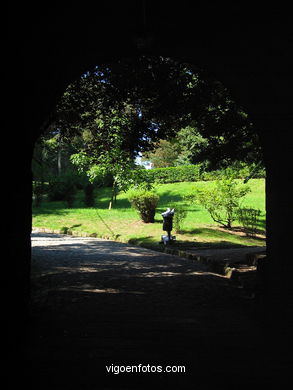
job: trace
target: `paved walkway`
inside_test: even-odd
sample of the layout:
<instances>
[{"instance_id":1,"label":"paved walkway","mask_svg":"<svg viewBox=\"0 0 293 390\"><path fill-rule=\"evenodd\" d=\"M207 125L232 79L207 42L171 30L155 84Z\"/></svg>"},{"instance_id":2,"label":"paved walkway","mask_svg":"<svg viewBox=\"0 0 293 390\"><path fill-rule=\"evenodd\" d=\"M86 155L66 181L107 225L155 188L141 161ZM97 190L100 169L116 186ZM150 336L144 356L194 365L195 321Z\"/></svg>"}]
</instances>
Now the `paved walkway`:
<instances>
[{"instance_id":1,"label":"paved walkway","mask_svg":"<svg viewBox=\"0 0 293 390\"><path fill-rule=\"evenodd\" d=\"M267 385L284 377L287 361L271 353L272 341L257 320L251 301L225 277L208 272L205 265L189 260L123 244L95 238L82 238L42 233L32 233L32 318L31 333L28 338L27 358L30 388L45 389L92 389L130 389L155 388L168 389L174 384L182 389L216 389L224 384L226 389L236 389L257 384ZM185 366L185 373L152 372L115 374L106 370L119 366L139 366L131 370L155 370L154 366L162 366L162 372L167 366Z\"/></svg>"}]
</instances>

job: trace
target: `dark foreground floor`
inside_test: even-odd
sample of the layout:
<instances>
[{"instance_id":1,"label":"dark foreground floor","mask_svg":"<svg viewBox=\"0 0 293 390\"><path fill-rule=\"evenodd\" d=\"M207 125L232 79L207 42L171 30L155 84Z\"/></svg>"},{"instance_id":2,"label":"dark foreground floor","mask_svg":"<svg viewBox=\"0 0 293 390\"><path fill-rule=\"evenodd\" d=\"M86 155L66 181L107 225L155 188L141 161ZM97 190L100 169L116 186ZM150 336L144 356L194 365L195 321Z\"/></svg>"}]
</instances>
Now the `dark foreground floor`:
<instances>
[{"instance_id":1,"label":"dark foreground floor","mask_svg":"<svg viewBox=\"0 0 293 390\"><path fill-rule=\"evenodd\" d=\"M203 265L176 257L109 241L43 234L32 234L33 256L31 324L25 347L26 373L23 383L28 384L30 389L81 389L167 389L171 388L186 389L241 389L250 386L282 388L287 382L292 372L290 351L286 351L286 336L280 331L273 331L265 321L261 321L257 308L251 299L246 298L244 291L232 285L229 279L207 272ZM168 366L180 372L167 373Z\"/></svg>"}]
</instances>

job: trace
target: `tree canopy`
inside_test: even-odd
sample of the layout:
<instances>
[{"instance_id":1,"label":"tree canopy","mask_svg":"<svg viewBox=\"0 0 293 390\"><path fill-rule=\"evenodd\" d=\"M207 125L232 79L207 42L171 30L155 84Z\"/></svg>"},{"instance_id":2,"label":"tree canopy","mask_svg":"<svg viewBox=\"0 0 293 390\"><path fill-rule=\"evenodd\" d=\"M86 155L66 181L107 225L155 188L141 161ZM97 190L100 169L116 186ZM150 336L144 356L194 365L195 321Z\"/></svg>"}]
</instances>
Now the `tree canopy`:
<instances>
[{"instance_id":1,"label":"tree canopy","mask_svg":"<svg viewBox=\"0 0 293 390\"><path fill-rule=\"evenodd\" d=\"M261 160L261 152L256 134L247 115L233 100L224 86L219 82L210 78L192 65L169 58L141 56L136 58L124 59L111 64L102 64L87 72L68 86L56 109L55 125L62 133L62 138L70 142L73 136L79 138L80 152L84 162L83 166L89 168L95 165L105 170L121 170L130 168L133 164L134 158L141 153L151 151L162 139L170 141L181 133L181 146L188 150L188 159L193 162L209 158L215 165L228 164L232 160L252 161ZM74 160L80 165L81 157ZM204 139L206 142L199 142L199 138Z\"/></svg>"}]
</instances>

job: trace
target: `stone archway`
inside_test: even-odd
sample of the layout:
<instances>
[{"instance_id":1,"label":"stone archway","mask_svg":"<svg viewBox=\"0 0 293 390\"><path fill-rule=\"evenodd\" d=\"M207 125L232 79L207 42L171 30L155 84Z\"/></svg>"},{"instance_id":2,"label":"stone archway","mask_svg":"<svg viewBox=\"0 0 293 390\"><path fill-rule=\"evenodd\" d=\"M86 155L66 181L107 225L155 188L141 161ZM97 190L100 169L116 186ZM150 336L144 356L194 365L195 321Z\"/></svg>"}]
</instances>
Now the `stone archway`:
<instances>
[{"instance_id":1,"label":"stone archway","mask_svg":"<svg viewBox=\"0 0 293 390\"><path fill-rule=\"evenodd\" d=\"M12 253L17 265L19 297L27 298L29 289L30 242L31 218L31 159L34 143L57 100L71 80L96 63L112 61L122 56L136 55L142 52L154 55L165 55L182 58L205 68L229 88L257 125L264 146L267 172L267 216L268 256L271 266L267 273L267 290L280 302L285 296L290 296L290 285L288 276L292 267L290 260L290 224L292 188L287 186L284 194L284 185L292 176L290 169L290 136L292 132L292 110L290 103L292 84L292 59L290 55L290 21L285 12L263 15L230 13L199 9L195 15L184 3L179 9L163 7L159 4L146 10L148 21L147 26L142 20L141 7L130 2L114 7L105 5L94 13L85 7L73 6L69 9L50 9L39 15L35 13L27 20L26 37L24 48L25 60L24 73L25 111L24 126L11 132L16 148L16 153L19 169L19 182L11 184L15 206L15 215L13 219L18 221L19 240Z\"/></svg>"}]
</instances>

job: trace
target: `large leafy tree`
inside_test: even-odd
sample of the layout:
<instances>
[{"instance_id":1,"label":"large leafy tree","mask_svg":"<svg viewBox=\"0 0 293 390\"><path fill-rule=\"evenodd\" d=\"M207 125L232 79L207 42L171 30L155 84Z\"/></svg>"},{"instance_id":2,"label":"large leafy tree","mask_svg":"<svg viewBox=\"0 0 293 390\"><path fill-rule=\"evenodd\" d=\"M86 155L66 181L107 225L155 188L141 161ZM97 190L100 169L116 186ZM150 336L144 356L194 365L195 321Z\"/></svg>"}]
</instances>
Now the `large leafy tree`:
<instances>
[{"instance_id":1,"label":"large leafy tree","mask_svg":"<svg viewBox=\"0 0 293 390\"><path fill-rule=\"evenodd\" d=\"M57 107L56 116L56 126L62 130L63 138L71 140L73 135L80 137L81 143L80 148L83 158L87 157L87 168L91 169L94 165L98 166L100 171L110 169L123 172L130 169L136 156L140 153L151 150L162 139L171 140L185 128L196 129L196 132L190 132L189 141L189 160L194 161L208 158L216 164L228 164L233 160L255 160L261 158L260 148L252 125L247 116L230 97L228 91L218 82L209 78L191 65L168 58L140 56L136 58L121 60L112 64L101 65L88 72L69 86ZM207 141L201 144L200 150L193 146L199 144L199 135Z\"/></svg>"},{"instance_id":2,"label":"large leafy tree","mask_svg":"<svg viewBox=\"0 0 293 390\"><path fill-rule=\"evenodd\" d=\"M208 140L202 137L197 129L191 126L188 126L178 131L175 137L169 140L161 140L155 145L155 149L149 152L143 153L142 161L151 161L154 165L155 168L170 167L168 166L189 165L196 161L202 161L201 157L208 146L209 145Z\"/></svg>"},{"instance_id":3,"label":"large leafy tree","mask_svg":"<svg viewBox=\"0 0 293 390\"><path fill-rule=\"evenodd\" d=\"M175 139L171 141L161 139L156 145L154 150L143 154L142 161L152 161L154 168L163 168L173 166L175 166L181 151L180 145L176 141Z\"/></svg>"},{"instance_id":4,"label":"large leafy tree","mask_svg":"<svg viewBox=\"0 0 293 390\"><path fill-rule=\"evenodd\" d=\"M91 142L87 143L88 151L93 150L93 146L103 150L107 149L111 143L113 132L121 136L121 150L136 154L151 147L152 143L169 136L180 129L182 125L189 122L190 113L186 104L194 94L190 93L191 84L195 82L193 74L184 67L169 59L141 57L135 60L121 61L112 65L99 66L84 75L69 86L57 108L57 121L65 136L70 136L82 133L85 129L94 136L95 145Z\"/></svg>"}]
</instances>

